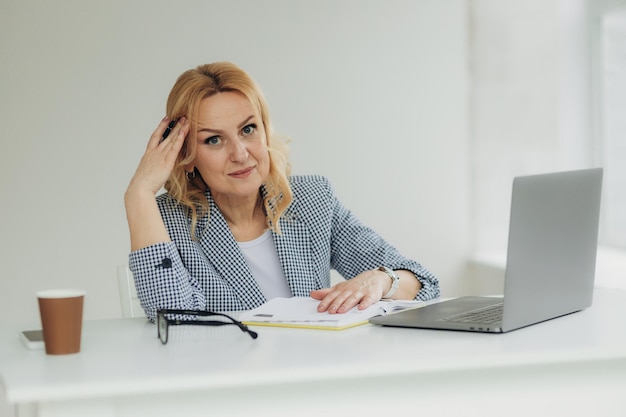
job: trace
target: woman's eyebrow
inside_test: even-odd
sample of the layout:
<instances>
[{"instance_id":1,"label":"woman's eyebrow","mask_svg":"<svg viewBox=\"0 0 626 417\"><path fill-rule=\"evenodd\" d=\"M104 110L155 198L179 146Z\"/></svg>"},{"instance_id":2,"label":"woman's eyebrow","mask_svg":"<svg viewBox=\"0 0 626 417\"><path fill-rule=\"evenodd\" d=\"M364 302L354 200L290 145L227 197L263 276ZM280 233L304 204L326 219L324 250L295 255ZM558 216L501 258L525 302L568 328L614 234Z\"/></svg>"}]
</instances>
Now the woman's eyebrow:
<instances>
[{"instance_id":1,"label":"woman's eyebrow","mask_svg":"<svg viewBox=\"0 0 626 417\"><path fill-rule=\"evenodd\" d=\"M219 134L223 133L223 130L210 128L211 127L205 127L197 129L199 133L200 132L206 133L207 132ZM249 115L245 120L241 122L238 126L239 129L243 127L250 122L250 120L254 119L255 115Z\"/></svg>"},{"instance_id":2,"label":"woman's eyebrow","mask_svg":"<svg viewBox=\"0 0 626 417\"><path fill-rule=\"evenodd\" d=\"M253 115L249 115L239 126L239 128L241 128L248 124L255 116Z\"/></svg>"}]
</instances>

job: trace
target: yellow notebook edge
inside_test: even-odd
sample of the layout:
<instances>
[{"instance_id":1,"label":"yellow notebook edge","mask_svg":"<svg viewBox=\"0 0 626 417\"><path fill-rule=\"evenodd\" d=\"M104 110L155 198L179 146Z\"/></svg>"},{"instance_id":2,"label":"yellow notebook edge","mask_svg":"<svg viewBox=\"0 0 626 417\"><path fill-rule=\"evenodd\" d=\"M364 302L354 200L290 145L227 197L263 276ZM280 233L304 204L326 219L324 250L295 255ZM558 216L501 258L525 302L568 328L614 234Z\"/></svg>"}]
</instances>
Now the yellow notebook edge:
<instances>
[{"instance_id":1,"label":"yellow notebook edge","mask_svg":"<svg viewBox=\"0 0 626 417\"><path fill-rule=\"evenodd\" d=\"M362 325L369 323L369 319L341 326L330 326L311 324L279 322L259 322L243 321L242 323L249 326L279 327L292 328L312 329L321 330L342 330Z\"/></svg>"}]
</instances>

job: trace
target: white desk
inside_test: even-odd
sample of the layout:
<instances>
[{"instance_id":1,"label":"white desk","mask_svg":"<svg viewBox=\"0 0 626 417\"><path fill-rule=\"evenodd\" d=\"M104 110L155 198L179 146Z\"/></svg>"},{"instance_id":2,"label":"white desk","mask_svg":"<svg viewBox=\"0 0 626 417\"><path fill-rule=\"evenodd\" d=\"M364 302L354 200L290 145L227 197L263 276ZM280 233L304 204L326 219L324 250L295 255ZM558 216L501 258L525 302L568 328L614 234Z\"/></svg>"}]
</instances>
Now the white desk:
<instances>
[{"instance_id":1,"label":"white desk","mask_svg":"<svg viewBox=\"0 0 626 417\"><path fill-rule=\"evenodd\" d=\"M28 351L17 338L17 329L1 329L0 371L7 401L15 406L18 416L207 416L285 416L320 415L362 416L405 413L412 415L491 415L524 416L549 415L626 416L626 290L597 290L593 307L578 313L502 335L390 328L368 325L340 331L255 327L260 337L255 341L232 325L222 328L179 326L170 328L170 342L164 346L158 341L156 327L142 319L128 319L85 322L82 353L65 356L48 356L42 351Z\"/></svg>"}]
</instances>

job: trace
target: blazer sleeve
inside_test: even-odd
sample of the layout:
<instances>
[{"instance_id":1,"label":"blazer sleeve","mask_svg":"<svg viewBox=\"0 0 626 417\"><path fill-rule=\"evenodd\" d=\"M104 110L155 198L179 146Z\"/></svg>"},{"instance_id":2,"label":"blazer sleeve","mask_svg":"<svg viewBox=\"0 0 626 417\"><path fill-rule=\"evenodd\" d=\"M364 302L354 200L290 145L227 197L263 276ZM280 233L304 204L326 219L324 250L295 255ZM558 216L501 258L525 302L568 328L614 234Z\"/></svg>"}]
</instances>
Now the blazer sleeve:
<instances>
[{"instance_id":1,"label":"blazer sleeve","mask_svg":"<svg viewBox=\"0 0 626 417\"><path fill-rule=\"evenodd\" d=\"M201 276L193 274L188 266L195 261L190 254L193 243L189 234L189 221L183 208L172 198L165 193L157 197L157 203L169 234L172 241L159 243L129 253L129 268L133 274L138 297L147 317L153 322L156 317L156 310L160 308L203 310L207 307L206 293L200 282Z\"/></svg>"},{"instance_id":2,"label":"blazer sleeve","mask_svg":"<svg viewBox=\"0 0 626 417\"><path fill-rule=\"evenodd\" d=\"M205 309L206 301L203 292L197 282L185 267L177 248L174 242L163 242L131 252L129 256L129 267L133 274L139 300L148 318L154 322L157 308L169 308L199 310Z\"/></svg>"},{"instance_id":3,"label":"blazer sleeve","mask_svg":"<svg viewBox=\"0 0 626 417\"><path fill-rule=\"evenodd\" d=\"M383 266L396 270L402 269L411 271L421 283L422 287L416 296L416 300L427 300L438 297L440 293L439 283L436 277L418 262L404 256L393 246L374 231L365 225L349 210L342 204L333 192L331 185L327 182L328 201L330 201L332 213L331 266L338 271L344 278L349 279L367 270Z\"/></svg>"},{"instance_id":4,"label":"blazer sleeve","mask_svg":"<svg viewBox=\"0 0 626 417\"><path fill-rule=\"evenodd\" d=\"M159 308L223 311L238 311L253 308L263 303L265 299L253 278L237 245L225 222L211 199L207 196L211 205L211 215L206 214L197 222L201 237L197 241L192 238L190 230L190 220L186 209L167 193L157 197L157 202L164 222L172 241L160 243L129 253L129 267L133 274L139 299L148 318L153 321Z\"/></svg>"}]
</instances>

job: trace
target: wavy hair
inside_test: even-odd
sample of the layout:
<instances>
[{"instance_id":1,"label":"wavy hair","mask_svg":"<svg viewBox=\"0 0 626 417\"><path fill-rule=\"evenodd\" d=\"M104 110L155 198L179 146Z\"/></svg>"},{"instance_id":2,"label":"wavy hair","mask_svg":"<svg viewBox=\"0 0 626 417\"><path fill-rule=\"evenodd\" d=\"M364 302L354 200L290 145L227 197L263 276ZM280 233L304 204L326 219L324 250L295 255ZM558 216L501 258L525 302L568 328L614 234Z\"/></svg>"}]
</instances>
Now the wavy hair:
<instances>
[{"instance_id":1,"label":"wavy hair","mask_svg":"<svg viewBox=\"0 0 626 417\"><path fill-rule=\"evenodd\" d=\"M209 212L209 203L204 193L210 189L197 171L194 179L188 181L184 167L193 161L196 155L196 143L198 114L201 100L221 92L238 92L246 97L261 117L265 131L270 161L269 175L259 191L265 211L267 224L273 231L280 233L279 220L293 199L288 177L291 169L288 159L288 149L285 140L277 136L273 130L267 104L259 87L249 75L234 64L227 62L217 62L199 66L180 75L173 87L167 100L166 113L172 120L185 116L190 121L190 130L179 153L175 167L164 187L171 196L188 209L191 220L191 235L195 240L198 219Z\"/></svg>"}]
</instances>

